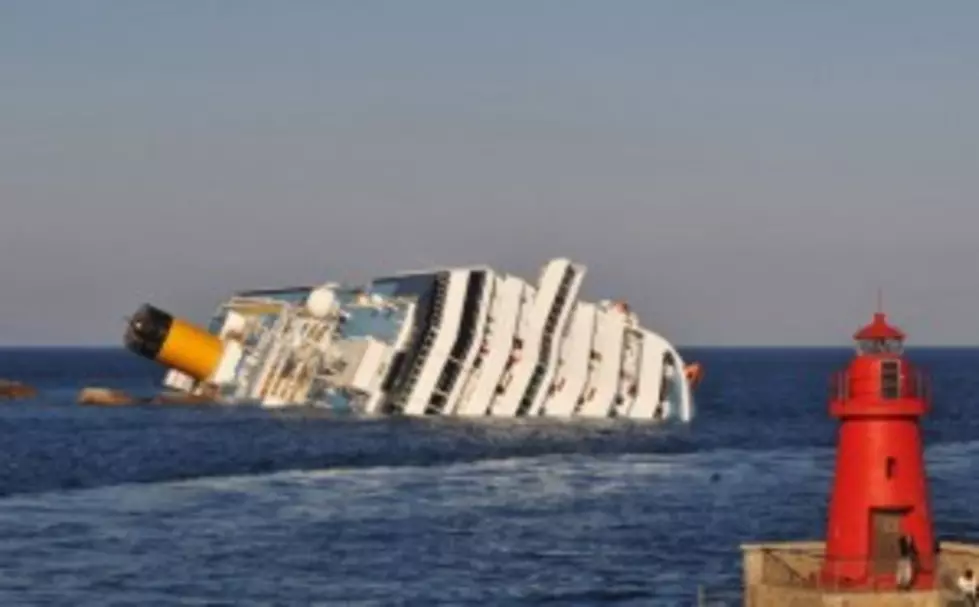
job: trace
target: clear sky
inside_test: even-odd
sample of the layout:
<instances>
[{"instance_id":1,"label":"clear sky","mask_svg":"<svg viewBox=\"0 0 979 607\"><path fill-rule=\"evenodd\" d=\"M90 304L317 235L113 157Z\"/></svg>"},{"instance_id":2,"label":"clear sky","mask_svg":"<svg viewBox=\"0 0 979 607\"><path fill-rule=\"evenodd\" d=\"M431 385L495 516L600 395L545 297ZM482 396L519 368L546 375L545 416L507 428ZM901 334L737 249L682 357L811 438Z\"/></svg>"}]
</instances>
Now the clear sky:
<instances>
[{"instance_id":1,"label":"clear sky","mask_svg":"<svg viewBox=\"0 0 979 607\"><path fill-rule=\"evenodd\" d=\"M504 0L483 1L88 1L6 0L0 11L0 344L119 344L126 316L145 300L201 322L231 290L362 277L398 269L483 262L532 277L548 256L565 255L589 265L588 296L626 298L651 326L679 344L843 344L874 309L877 286L884 287L886 307L916 343L979 345L979 1L784 2Z\"/></svg>"}]
</instances>

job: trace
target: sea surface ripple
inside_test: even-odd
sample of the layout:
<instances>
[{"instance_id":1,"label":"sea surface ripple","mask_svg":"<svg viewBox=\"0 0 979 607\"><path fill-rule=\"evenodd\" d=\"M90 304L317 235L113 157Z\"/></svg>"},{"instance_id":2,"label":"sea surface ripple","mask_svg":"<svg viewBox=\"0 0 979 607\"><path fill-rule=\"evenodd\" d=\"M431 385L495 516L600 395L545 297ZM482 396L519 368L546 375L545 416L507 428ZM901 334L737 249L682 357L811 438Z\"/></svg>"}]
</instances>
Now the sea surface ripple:
<instances>
[{"instance_id":1,"label":"sea surface ripple","mask_svg":"<svg viewBox=\"0 0 979 607\"><path fill-rule=\"evenodd\" d=\"M38 401L0 404L0 605L694 605L698 586L706 585L723 604L738 604L740 541L817 538L823 534L836 428L826 413L827 377L851 356L846 350L692 350L684 354L705 364L708 376L698 395L698 418L690 427L655 427L641 424L425 420L356 421L307 412L237 408L139 407L110 409L79 407L72 402L79 387L93 383L148 393L160 379L159 370L119 350L0 350L0 376L16 377L43 389ZM978 350L920 350L911 356L932 374L936 408L924 426L939 535L979 539L973 496L979 486L972 463L979 454L979 424L973 415L979 384Z\"/></svg>"}]
</instances>

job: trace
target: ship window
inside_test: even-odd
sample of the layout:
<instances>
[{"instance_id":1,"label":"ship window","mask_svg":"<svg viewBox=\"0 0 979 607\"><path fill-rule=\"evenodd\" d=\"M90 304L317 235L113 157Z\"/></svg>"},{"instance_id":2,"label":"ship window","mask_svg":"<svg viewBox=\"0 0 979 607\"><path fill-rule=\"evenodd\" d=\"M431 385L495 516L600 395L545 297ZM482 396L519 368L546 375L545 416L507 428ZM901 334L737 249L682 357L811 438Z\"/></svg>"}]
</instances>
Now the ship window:
<instances>
[{"instance_id":1,"label":"ship window","mask_svg":"<svg viewBox=\"0 0 979 607\"><path fill-rule=\"evenodd\" d=\"M900 398L900 386L899 382L900 374L900 361L881 361L880 367L881 381L881 397L885 399L896 399Z\"/></svg>"},{"instance_id":2,"label":"ship window","mask_svg":"<svg viewBox=\"0 0 979 607\"><path fill-rule=\"evenodd\" d=\"M450 359L445 364L437 383L437 389L447 393L451 391L454 385L460 370L460 366L458 362Z\"/></svg>"},{"instance_id":3,"label":"ship window","mask_svg":"<svg viewBox=\"0 0 979 607\"><path fill-rule=\"evenodd\" d=\"M437 393L431 397L429 406L425 410L425 415L431 415L440 413L446 404L446 395Z\"/></svg>"}]
</instances>

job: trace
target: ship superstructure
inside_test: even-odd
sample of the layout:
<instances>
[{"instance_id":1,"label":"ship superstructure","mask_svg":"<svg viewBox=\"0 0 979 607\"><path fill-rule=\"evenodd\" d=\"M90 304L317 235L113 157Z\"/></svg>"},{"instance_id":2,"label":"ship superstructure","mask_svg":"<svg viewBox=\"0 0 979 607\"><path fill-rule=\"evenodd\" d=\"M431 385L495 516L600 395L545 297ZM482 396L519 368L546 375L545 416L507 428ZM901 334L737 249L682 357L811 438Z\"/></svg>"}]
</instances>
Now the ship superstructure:
<instances>
[{"instance_id":1,"label":"ship superstructure","mask_svg":"<svg viewBox=\"0 0 979 607\"><path fill-rule=\"evenodd\" d=\"M219 402L254 403L269 407L309 405L361 414L442 415L485 417L620 418L689 421L694 413L691 386L681 356L667 340L639 324L637 316L622 302L589 303L577 300L586 268L567 259L553 259L543 266L537 284L485 267L449 268L381 277L359 286L330 283L315 286L239 292L219 307L205 331L146 304L131 318L125 340L127 348L171 368L163 383L171 389L197 395L209 395Z\"/></svg>"}]
</instances>

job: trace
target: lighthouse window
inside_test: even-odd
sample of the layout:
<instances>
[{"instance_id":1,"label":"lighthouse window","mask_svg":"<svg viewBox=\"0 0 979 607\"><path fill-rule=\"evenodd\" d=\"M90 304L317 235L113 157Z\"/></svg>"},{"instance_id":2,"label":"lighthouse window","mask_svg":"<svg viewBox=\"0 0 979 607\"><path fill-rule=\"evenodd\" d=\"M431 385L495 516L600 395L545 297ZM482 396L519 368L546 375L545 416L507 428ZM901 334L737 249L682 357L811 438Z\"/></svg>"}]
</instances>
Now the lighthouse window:
<instances>
[{"instance_id":1,"label":"lighthouse window","mask_svg":"<svg viewBox=\"0 0 979 607\"><path fill-rule=\"evenodd\" d=\"M900 386L899 382L900 372L900 365L899 361L883 361L880 363L881 383L881 397L887 399L895 399L900 398Z\"/></svg>"},{"instance_id":2,"label":"lighthouse window","mask_svg":"<svg viewBox=\"0 0 979 607\"><path fill-rule=\"evenodd\" d=\"M887 339L862 339L857 342L857 348L859 353L872 355L881 354L900 354L903 350L903 344L901 340L893 338Z\"/></svg>"},{"instance_id":3,"label":"lighthouse window","mask_svg":"<svg viewBox=\"0 0 979 607\"><path fill-rule=\"evenodd\" d=\"M885 470L886 478L889 480L893 478L895 474L896 470L896 459L893 457L887 457L885 466Z\"/></svg>"},{"instance_id":4,"label":"lighthouse window","mask_svg":"<svg viewBox=\"0 0 979 607\"><path fill-rule=\"evenodd\" d=\"M859 353L864 354L875 354L880 352L880 343L875 340L865 339L867 340L860 340L858 343L858 349Z\"/></svg>"}]
</instances>

